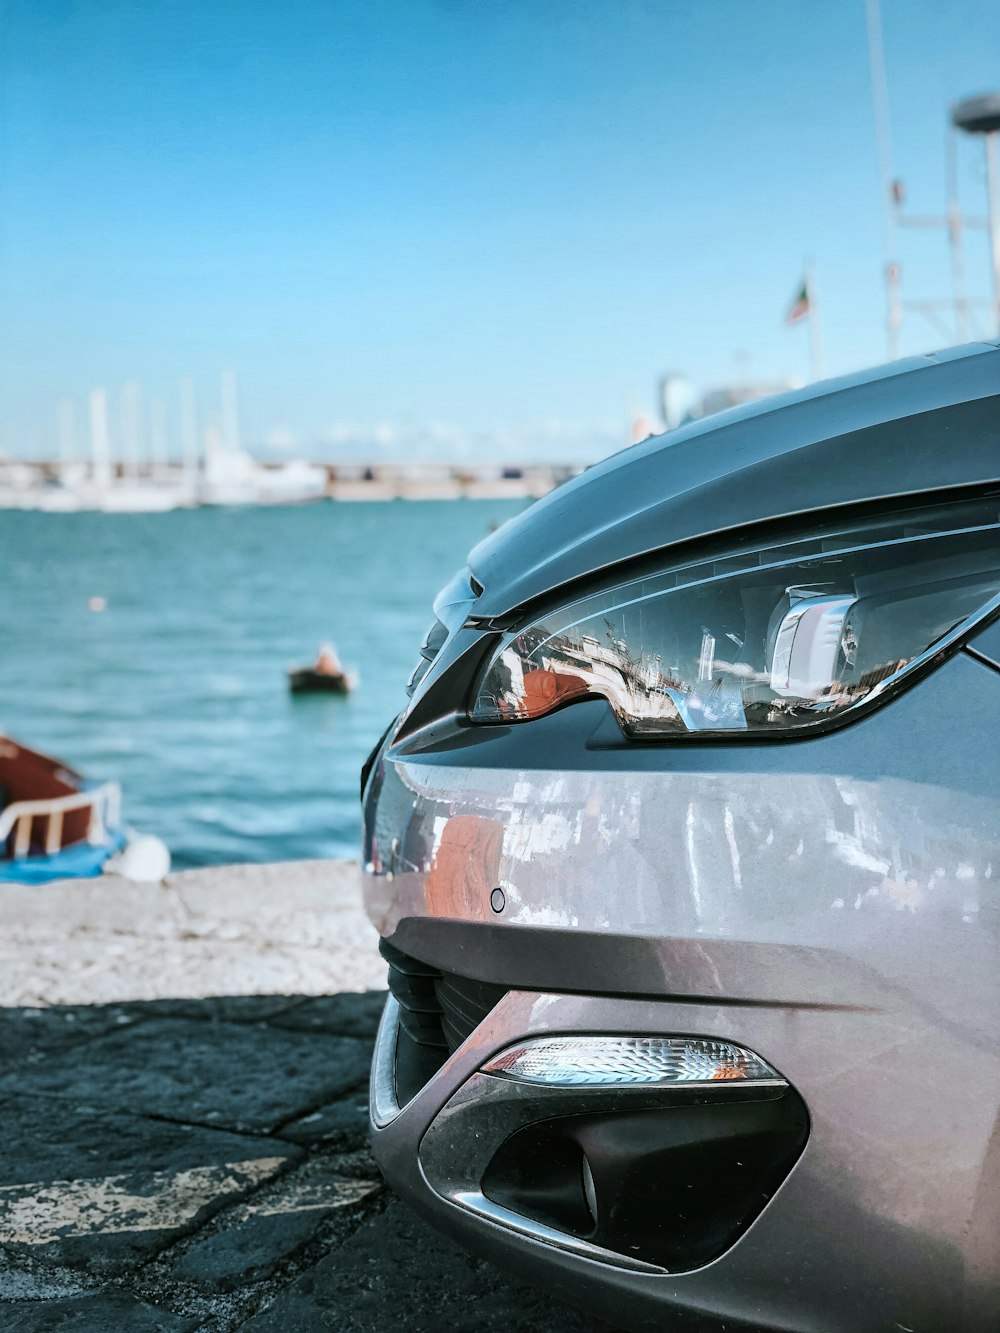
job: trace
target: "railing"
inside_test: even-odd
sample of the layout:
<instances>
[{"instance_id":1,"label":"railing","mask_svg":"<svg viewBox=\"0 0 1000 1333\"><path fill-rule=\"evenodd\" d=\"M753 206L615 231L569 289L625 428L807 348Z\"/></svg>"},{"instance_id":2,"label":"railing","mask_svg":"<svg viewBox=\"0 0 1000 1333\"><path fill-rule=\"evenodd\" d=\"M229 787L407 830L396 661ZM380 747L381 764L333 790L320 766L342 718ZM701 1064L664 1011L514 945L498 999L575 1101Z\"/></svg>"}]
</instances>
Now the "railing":
<instances>
[{"instance_id":1,"label":"railing","mask_svg":"<svg viewBox=\"0 0 1000 1333\"><path fill-rule=\"evenodd\" d=\"M98 845L106 840L109 829L117 828L120 819L121 793L119 783L109 782L93 788L60 797L12 802L0 812L0 857L13 831L14 836L13 853L14 859L26 857L30 850L33 823L35 819L48 819L44 843L45 853L50 856L61 850L64 816L69 812L90 809L90 817L86 837L89 844Z\"/></svg>"}]
</instances>

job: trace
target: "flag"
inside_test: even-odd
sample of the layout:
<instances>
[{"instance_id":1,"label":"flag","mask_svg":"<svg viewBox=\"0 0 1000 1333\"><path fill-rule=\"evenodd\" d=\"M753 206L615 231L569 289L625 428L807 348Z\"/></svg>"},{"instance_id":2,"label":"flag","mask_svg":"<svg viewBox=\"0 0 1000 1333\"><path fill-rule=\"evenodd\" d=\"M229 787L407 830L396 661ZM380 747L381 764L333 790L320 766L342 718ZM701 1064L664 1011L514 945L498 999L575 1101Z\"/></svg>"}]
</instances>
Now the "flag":
<instances>
[{"instance_id":1,"label":"flag","mask_svg":"<svg viewBox=\"0 0 1000 1333\"><path fill-rule=\"evenodd\" d=\"M786 315L786 325L792 326L808 316L811 310L811 301L808 283L805 279Z\"/></svg>"}]
</instances>

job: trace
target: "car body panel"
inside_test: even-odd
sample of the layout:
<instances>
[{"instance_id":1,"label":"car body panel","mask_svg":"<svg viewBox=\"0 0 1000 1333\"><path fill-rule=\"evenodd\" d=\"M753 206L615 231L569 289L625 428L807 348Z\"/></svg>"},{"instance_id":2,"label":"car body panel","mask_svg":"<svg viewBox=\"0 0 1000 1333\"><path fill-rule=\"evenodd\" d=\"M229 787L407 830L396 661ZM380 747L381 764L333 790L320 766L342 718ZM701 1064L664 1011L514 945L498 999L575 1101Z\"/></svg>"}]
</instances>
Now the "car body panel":
<instances>
[{"instance_id":1,"label":"car body panel","mask_svg":"<svg viewBox=\"0 0 1000 1333\"><path fill-rule=\"evenodd\" d=\"M531 930L669 943L675 967L684 941L694 969L679 986L661 957L631 956L615 987L624 992L705 994L709 980L732 998L869 1004L888 968L907 983L911 960L885 948L885 919L907 936L914 921L929 919L935 948L945 927L966 941L984 920L995 930L1000 912L1000 836L995 801L999 759L988 744L970 749L949 743L996 709L998 673L962 653L880 713L818 741L772 746L658 747L643 752L663 766L640 771L606 767L599 752L588 767L569 767L552 738L585 712L578 706L553 715L533 768L526 768L521 747L504 763L505 738L494 740L492 767L458 767L452 753L408 755L405 741L384 755L375 835L382 872L365 877L366 908L382 934L412 950L424 918L486 924L496 933ZM462 957L468 974L483 980L538 984L539 976L509 976L513 945L498 963L490 957L502 948L495 940L478 955ZM796 955L835 948L855 956L860 969L848 992L831 991L817 957ZM764 970L752 954L756 944L788 951L780 968ZM492 889L504 888L507 906L499 917L491 908ZM611 978L584 974L580 989Z\"/></svg>"},{"instance_id":2,"label":"car body panel","mask_svg":"<svg viewBox=\"0 0 1000 1333\"><path fill-rule=\"evenodd\" d=\"M811 1330L995 1329L996 1200L984 1211L984 1167L997 1178L996 1064L951 1044L915 1013L834 1013L827 1009L688 1004L517 991L510 994L438 1075L374 1140L376 1156L397 1189L436 1223L489 1257L537 1280L618 1325L633 1328L686 1328L682 1315L700 1315L697 1327ZM627 1033L696 1031L736 1041L764 1054L802 1092L810 1106L811 1134L802 1156L769 1205L737 1244L718 1260L690 1273L646 1275L564 1254L467 1214L432 1193L420 1164L420 1143L451 1097L482 1064L517 1036L580 1030ZM977 1246L989 1253L982 1284L971 1279L970 1220L976 1221ZM929 1115L924 1061L937 1057L941 1088Z\"/></svg>"},{"instance_id":3,"label":"car body panel","mask_svg":"<svg viewBox=\"0 0 1000 1333\"><path fill-rule=\"evenodd\" d=\"M1000 447L1000 346L984 342L954 353L914 358L874 371L737 408L621 451L537 502L473 550L469 567L484 589L476 608L479 617L496 617L585 575L666 547L746 525L831 506L980 483L995 478Z\"/></svg>"}]
</instances>

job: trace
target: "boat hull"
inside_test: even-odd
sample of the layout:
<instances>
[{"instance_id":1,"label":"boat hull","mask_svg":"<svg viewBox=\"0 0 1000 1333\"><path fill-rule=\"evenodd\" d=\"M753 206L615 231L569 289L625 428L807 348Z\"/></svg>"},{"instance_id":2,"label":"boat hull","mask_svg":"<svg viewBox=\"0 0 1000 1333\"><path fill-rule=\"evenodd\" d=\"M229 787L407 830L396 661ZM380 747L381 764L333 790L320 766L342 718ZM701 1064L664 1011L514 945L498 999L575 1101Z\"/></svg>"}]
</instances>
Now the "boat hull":
<instances>
[{"instance_id":1,"label":"boat hull","mask_svg":"<svg viewBox=\"0 0 1000 1333\"><path fill-rule=\"evenodd\" d=\"M351 685L349 677L345 674L331 674L318 672L310 668L302 668L288 671L289 687L292 693L327 693L345 695L350 692Z\"/></svg>"}]
</instances>

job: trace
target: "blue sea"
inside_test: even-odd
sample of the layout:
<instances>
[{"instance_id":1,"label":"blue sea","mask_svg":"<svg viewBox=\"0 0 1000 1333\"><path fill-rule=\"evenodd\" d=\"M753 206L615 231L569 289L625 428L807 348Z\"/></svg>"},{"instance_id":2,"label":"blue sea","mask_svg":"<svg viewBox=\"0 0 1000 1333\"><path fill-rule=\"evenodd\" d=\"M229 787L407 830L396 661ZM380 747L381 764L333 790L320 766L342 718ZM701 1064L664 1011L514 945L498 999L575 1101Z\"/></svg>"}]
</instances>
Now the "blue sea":
<instances>
[{"instance_id":1,"label":"blue sea","mask_svg":"<svg viewBox=\"0 0 1000 1333\"><path fill-rule=\"evenodd\" d=\"M468 549L527 502L462 500L437 502L331 503L289 508L205 509L146 515L0 513L0 731L60 758L95 779L116 779L123 786L126 821L135 828L164 838L178 867L230 862L356 855L358 843L358 774L365 756L405 699L404 688L437 591L464 562ZM327 638L360 681L349 698L289 695L285 668L310 661ZM106 599L105 611L88 609L92 598Z\"/></svg>"}]
</instances>

